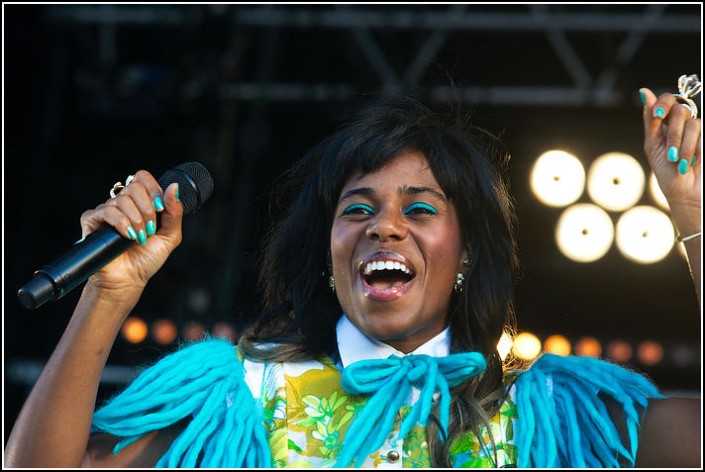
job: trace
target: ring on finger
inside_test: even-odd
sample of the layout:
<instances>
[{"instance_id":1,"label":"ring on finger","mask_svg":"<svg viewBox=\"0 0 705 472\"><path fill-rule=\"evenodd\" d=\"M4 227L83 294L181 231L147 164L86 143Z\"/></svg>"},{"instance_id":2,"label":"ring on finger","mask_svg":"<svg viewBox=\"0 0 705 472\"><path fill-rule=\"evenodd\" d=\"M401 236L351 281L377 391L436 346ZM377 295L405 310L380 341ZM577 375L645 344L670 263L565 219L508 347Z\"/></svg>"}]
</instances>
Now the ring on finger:
<instances>
[{"instance_id":1,"label":"ring on finger","mask_svg":"<svg viewBox=\"0 0 705 472\"><path fill-rule=\"evenodd\" d=\"M679 104L687 108L690 112L691 118L696 119L698 116L698 109L696 103L691 99L683 95L679 94L673 94Z\"/></svg>"},{"instance_id":2,"label":"ring on finger","mask_svg":"<svg viewBox=\"0 0 705 472\"><path fill-rule=\"evenodd\" d=\"M698 115L698 109L696 103L690 98L700 93L702 86L701 82L696 74L688 75L683 74L678 79L678 93L674 95L678 103L688 108L691 113L691 118L695 119Z\"/></svg>"},{"instance_id":3,"label":"ring on finger","mask_svg":"<svg viewBox=\"0 0 705 472\"><path fill-rule=\"evenodd\" d=\"M124 186L121 181L119 181L115 183L109 192L111 198L116 198L118 194L134 180L134 175L129 175L126 179Z\"/></svg>"}]
</instances>

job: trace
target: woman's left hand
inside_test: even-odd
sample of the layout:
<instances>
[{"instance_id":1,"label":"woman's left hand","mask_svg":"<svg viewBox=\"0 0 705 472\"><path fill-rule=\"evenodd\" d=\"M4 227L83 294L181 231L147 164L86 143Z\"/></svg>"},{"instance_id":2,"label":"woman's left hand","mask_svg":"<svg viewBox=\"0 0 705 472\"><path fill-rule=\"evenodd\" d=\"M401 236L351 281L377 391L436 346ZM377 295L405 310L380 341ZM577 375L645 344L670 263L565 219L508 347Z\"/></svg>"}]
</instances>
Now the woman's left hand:
<instances>
[{"instance_id":1,"label":"woman's left hand","mask_svg":"<svg viewBox=\"0 0 705 472\"><path fill-rule=\"evenodd\" d=\"M644 148L648 161L655 174L661 189L669 203L672 213L688 208L700 210L702 200L702 156L701 119L692 117L689 109L677 101L672 93L664 93L658 97L648 88L639 89L645 101L643 113L645 135Z\"/></svg>"}]
</instances>

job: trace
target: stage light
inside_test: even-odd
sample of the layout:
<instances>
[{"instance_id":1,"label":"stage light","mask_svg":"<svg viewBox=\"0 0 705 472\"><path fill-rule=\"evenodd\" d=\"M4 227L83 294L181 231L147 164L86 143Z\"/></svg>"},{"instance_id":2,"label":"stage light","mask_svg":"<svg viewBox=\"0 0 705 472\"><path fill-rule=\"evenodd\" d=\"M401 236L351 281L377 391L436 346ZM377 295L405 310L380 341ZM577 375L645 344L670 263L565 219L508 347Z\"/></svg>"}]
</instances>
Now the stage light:
<instances>
[{"instance_id":1,"label":"stage light","mask_svg":"<svg viewBox=\"0 0 705 472\"><path fill-rule=\"evenodd\" d=\"M644 264L657 262L666 257L673 247L675 234L670 218L660 210L649 206L637 206L624 213L619 219L616 226L616 240L617 246L624 256L633 261Z\"/></svg>"},{"instance_id":2,"label":"stage light","mask_svg":"<svg viewBox=\"0 0 705 472\"><path fill-rule=\"evenodd\" d=\"M158 344L167 345L173 343L177 337L178 333L175 325L170 319L157 319L152 326L152 337Z\"/></svg>"},{"instance_id":3,"label":"stage light","mask_svg":"<svg viewBox=\"0 0 705 472\"><path fill-rule=\"evenodd\" d=\"M550 353L562 356L568 356L571 352L571 344L568 339L561 335L552 335L544 340L544 352Z\"/></svg>"},{"instance_id":4,"label":"stage light","mask_svg":"<svg viewBox=\"0 0 705 472\"><path fill-rule=\"evenodd\" d=\"M659 185L654 173L652 171L649 178L649 192L652 198L657 205L666 211L670 211L670 208L666 199Z\"/></svg>"},{"instance_id":5,"label":"stage light","mask_svg":"<svg viewBox=\"0 0 705 472\"><path fill-rule=\"evenodd\" d=\"M500 357L503 362L511 350L513 342L511 337L506 331L503 332L497 345L497 350Z\"/></svg>"},{"instance_id":6,"label":"stage light","mask_svg":"<svg viewBox=\"0 0 705 472\"><path fill-rule=\"evenodd\" d=\"M132 316L134 317L128 317L123 324L121 329L122 337L129 342L134 344L142 342L145 338L147 336L148 330L147 324L141 318Z\"/></svg>"},{"instance_id":7,"label":"stage light","mask_svg":"<svg viewBox=\"0 0 705 472\"><path fill-rule=\"evenodd\" d=\"M576 342L575 347L575 354L579 356L590 357L594 357L596 358L600 356L602 352L602 347L600 343L596 338L587 336L582 338Z\"/></svg>"},{"instance_id":8,"label":"stage light","mask_svg":"<svg viewBox=\"0 0 705 472\"><path fill-rule=\"evenodd\" d=\"M592 163L588 172L587 183L588 193L594 202L609 211L623 211L635 205L643 195L645 180L644 172L641 166L632 156L622 153L614 152L601 155Z\"/></svg>"},{"instance_id":9,"label":"stage light","mask_svg":"<svg viewBox=\"0 0 705 472\"><path fill-rule=\"evenodd\" d=\"M512 349L515 355L519 358L526 360L533 360L540 354L542 346L540 341L534 334L527 332L522 332L514 338Z\"/></svg>"},{"instance_id":10,"label":"stage light","mask_svg":"<svg viewBox=\"0 0 705 472\"><path fill-rule=\"evenodd\" d=\"M193 320L188 322L183 326L182 333L183 336L186 341L197 341L202 340L205 336L206 331L204 326L201 322Z\"/></svg>"},{"instance_id":11,"label":"stage light","mask_svg":"<svg viewBox=\"0 0 705 472\"><path fill-rule=\"evenodd\" d=\"M598 260L608 252L614 237L614 227L608 214L603 210L595 205L589 204L576 204L566 209L560 217L556 227L555 235L558 247L565 256L577 262L592 262Z\"/></svg>"},{"instance_id":12,"label":"stage light","mask_svg":"<svg viewBox=\"0 0 705 472\"><path fill-rule=\"evenodd\" d=\"M631 345L625 341L620 339L616 339L609 342L606 349L608 357L617 362L622 363L626 363L632 358L633 352Z\"/></svg>"},{"instance_id":13,"label":"stage light","mask_svg":"<svg viewBox=\"0 0 705 472\"><path fill-rule=\"evenodd\" d=\"M694 349L684 344L675 344L669 348L669 358L676 367L683 368L698 365L699 358Z\"/></svg>"},{"instance_id":14,"label":"stage light","mask_svg":"<svg viewBox=\"0 0 705 472\"><path fill-rule=\"evenodd\" d=\"M581 162L573 155L561 150L552 150L544 153L536 160L531 173L530 181L532 190L539 201L549 206L556 207L564 207L574 202L582 195L585 184L585 171Z\"/></svg>"},{"instance_id":15,"label":"stage light","mask_svg":"<svg viewBox=\"0 0 705 472\"><path fill-rule=\"evenodd\" d=\"M664 352L662 346L658 342L646 340L640 343L637 348L637 358L644 366L653 366L657 364L662 360Z\"/></svg>"},{"instance_id":16,"label":"stage light","mask_svg":"<svg viewBox=\"0 0 705 472\"><path fill-rule=\"evenodd\" d=\"M214 337L228 340L235 343L237 334L235 328L229 323L221 321L216 323L215 324L212 330L212 333Z\"/></svg>"}]
</instances>

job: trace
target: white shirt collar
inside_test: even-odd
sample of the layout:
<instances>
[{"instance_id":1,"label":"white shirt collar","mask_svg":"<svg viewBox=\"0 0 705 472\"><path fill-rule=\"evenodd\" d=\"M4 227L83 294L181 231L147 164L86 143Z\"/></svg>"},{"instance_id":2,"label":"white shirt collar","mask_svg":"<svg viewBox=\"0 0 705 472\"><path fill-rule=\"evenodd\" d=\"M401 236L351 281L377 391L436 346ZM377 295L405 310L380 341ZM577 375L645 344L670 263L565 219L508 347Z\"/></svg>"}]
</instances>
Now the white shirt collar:
<instances>
[{"instance_id":1,"label":"white shirt collar","mask_svg":"<svg viewBox=\"0 0 705 472\"><path fill-rule=\"evenodd\" d=\"M396 355L400 357L407 355L389 345L369 337L363 333L343 314L337 324L337 340L342 366L345 367L357 361L371 359L385 359L392 355ZM410 354L425 354L435 357L446 357L450 351L450 327L446 329L419 347Z\"/></svg>"}]
</instances>

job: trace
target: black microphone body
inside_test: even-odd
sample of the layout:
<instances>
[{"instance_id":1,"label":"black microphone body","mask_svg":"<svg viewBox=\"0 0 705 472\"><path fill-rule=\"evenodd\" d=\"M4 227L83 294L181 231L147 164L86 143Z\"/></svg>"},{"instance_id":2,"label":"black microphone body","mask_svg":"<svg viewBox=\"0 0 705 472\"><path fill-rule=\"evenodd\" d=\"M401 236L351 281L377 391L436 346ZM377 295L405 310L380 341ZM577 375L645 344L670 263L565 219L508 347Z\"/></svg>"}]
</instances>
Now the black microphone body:
<instances>
[{"instance_id":1,"label":"black microphone body","mask_svg":"<svg viewBox=\"0 0 705 472\"><path fill-rule=\"evenodd\" d=\"M34 309L51 300L58 300L86 280L93 274L129 248L135 242L122 236L112 227L104 227L90 234L77 242L66 252L49 264L44 266L35 272L33 278L18 291L19 302L27 309ZM169 170L159 179L160 186L165 190L171 183L178 182L180 198L186 214L195 212L210 197L214 185L211 175L202 164L195 162L188 162Z\"/></svg>"}]
</instances>

